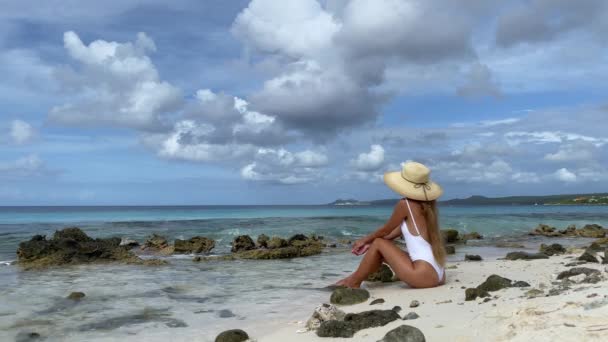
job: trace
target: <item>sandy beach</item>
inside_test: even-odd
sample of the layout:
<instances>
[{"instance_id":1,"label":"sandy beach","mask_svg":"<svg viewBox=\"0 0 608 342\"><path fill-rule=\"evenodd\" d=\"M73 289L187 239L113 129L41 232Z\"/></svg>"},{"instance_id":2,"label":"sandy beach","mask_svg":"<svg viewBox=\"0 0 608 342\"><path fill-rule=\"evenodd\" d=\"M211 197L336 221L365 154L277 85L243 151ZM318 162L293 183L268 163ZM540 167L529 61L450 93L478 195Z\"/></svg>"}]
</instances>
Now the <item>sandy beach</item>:
<instances>
[{"instance_id":1,"label":"sandy beach","mask_svg":"<svg viewBox=\"0 0 608 342\"><path fill-rule=\"evenodd\" d=\"M423 332L428 341L605 341L608 337L608 308L607 265L588 263L581 266L600 270L602 280L594 284L584 283L581 276L569 282L569 289L554 295L547 296L552 289L560 289L564 282L556 280L558 273L572 268L564 265L573 261L583 251L576 249L565 255L539 260L501 260L449 262L447 283L443 286L429 289L410 289L402 283L365 283L364 287L370 291L370 300L360 304L338 307L348 313L376 309L390 310L395 306L401 306L400 317L414 311L420 317L413 320L396 320L382 327L365 329L357 332L353 338L321 338L311 331L302 333L307 317L303 317L301 322L285 322L285 327L268 335L256 337L261 341L378 341L389 331L403 324L414 326ZM528 282L531 287L509 288L490 293L492 298L486 303L482 297L472 301L465 301L465 288L476 287L493 273L510 279ZM527 295L532 288L544 291L535 298ZM384 303L370 306L370 302L378 298L385 299ZM418 300L421 304L415 308L409 307L411 300ZM310 304L311 313L317 304Z\"/></svg>"}]
</instances>

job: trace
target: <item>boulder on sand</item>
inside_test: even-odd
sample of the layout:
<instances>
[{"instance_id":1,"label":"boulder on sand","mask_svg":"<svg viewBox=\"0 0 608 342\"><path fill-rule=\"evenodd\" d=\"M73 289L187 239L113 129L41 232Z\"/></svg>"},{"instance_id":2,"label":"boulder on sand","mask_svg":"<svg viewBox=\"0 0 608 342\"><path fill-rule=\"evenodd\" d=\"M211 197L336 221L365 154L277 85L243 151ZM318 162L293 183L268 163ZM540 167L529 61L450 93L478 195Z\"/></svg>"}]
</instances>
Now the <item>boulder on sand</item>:
<instances>
[{"instance_id":1,"label":"boulder on sand","mask_svg":"<svg viewBox=\"0 0 608 342\"><path fill-rule=\"evenodd\" d=\"M21 242L17 250L18 264L25 269L35 269L53 266L83 264L97 262L108 262L117 261L129 263L146 263L140 259L129 251L127 247L120 245L121 239L117 237L98 239L94 239L85 234L81 229L74 227L61 230L55 232L52 238L47 240L45 236L39 235L34 236L29 241Z\"/></svg>"},{"instance_id":2,"label":"boulder on sand","mask_svg":"<svg viewBox=\"0 0 608 342\"><path fill-rule=\"evenodd\" d=\"M550 257L546 254L542 253L531 253L519 251L515 251L517 252L511 252L506 255L505 259L508 260L530 260L543 259L547 259Z\"/></svg>"},{"instance_id":3,"label":"boulder on sand","mask_svg":"<svg viewBox=\"0 0 608 342\"><path fill-rule=\"evenodd\" d=\"M192 253L209 253L215 246L215 240L204 237L199 236L195 236L187 240L183 240L177 239L174 243L174 252L179 254Z\"/></svg>"},{"instance_id":4,"label":"boulder on sand","mask_svg":"<svg viewBox=\"0 0 608 342\"><path fill-rule=\"evenodd\" d=\"M560 244L555 243L550 245L542 244L540 245L539 252L541 253L549 256L558 255L564 254L567 250Z\"/></svg>"},{"instance_id":5,"label":"boulder on sand","mask_svg":"<svg viewBox=\"0 0 608 342\"><path fill-rule=\"evenodd\" d=\"M215 342L240 342L247 341L249 338L248 334L244 331L239 329L231 329L233 330L228 330L221 333L216 337Z\"/></svg>"},{"instance_id":6,"label":"boulder on sand","mask_svg":"<svg viewBox=\"0 0 608 342\"><path fill-rule=\"evenodd\" d=\"M330 302L333 304L344 305L351 305L361 303L366 301L369 299L370 295L368 291L364 289L360 289L341 287L337 287L333 292L330 298Z\"/></svg>"},{"instance_id":7,"label":"boulder on sand","mask_svg":"<svg viewBox=\"0 0 608 342\"><path fill-rule=\"evenodd\" d=\"M461 240L476 240L483 239L483 236L476 232L470 232L472 233L467 233L462 235Z\"/></svg>"},{"instance_id":8,"label":"boulder on sand","mask_svg":"<svg viewBox=\"0 0 608 342\"><path fill-rule=\"evenodd\" d=\"M73 292L68 295L67 299L74 300L74 301L78 301L85 297L85 294L82 292Z\"/></svg>"},{"instance_id":9,"label":"boulder on sand","mask_svg":"<svg viewBox=\"0 0 608 342\"><path fill-rule=\"evenodd\" d=\"M343 321L333 320L323 322L317 330L317 335L320 337L344 337L348 338L353 336L359 330L375 327L383 326L400 318L399 314L392 310L371 310L358 313L350 313L345 316Z\"/></svg>"},{"instance_id":10,"label":"boulder on sand","mask_svg":"<svg viewBox=\"0 0 608 342\"><path fill-rule=\"evenodd\" d=\"M531 285L523 281L519 281L513 282L512 280L496 275L491 275L482 283L475 288L469 288L465 290L465 301L473 300L478 297L485 297L490 296L488 292L492 292L500 290L504 288L515 287L526 287Z\"/></svg>"},{"instance_id":11,"label":"boulder on sand","mask_svg":"<svg viewBox=\"0 0 608 342\"><path fill-rule=\"evenodd\" d=\"M446 254L451 255L456 253L456 251L455 246L451 245L446 245L445 248Z\"/></svg>"},{"instance_id":12,"label":"boulder on sand","mask_svg":"<svg viewBox=\"0 0 608 342\"><path fill-rule=\"evenodd\" d=\"M373 282L390 282L394 281L394 274L391 268L387 265L383 263L379 269L375 272L369 275L366 281Z\"/></svg>"},{"instance_id":13,"label":"boulder on sand","mask_svg":"<svg viewBox=\"0 0 608 342\"><path fill-rule=\"evenodd\" d=\"M465 261L482 261L482 257L478 255L474 255L466 254L465 257Z\"/></svg>"},{"instance_id":14,"label":"boulder on sand","mask_svg":"<svg viewBox=\"0 0 608 342\"><path fill-rule=\"evenodd\" d=\"M389 331L379 342L426 342L425 337L423 333L417 328L412 326L406 325L402 325L398 327Z\"/></svg>"},{"instance_id":15,"label":"boulder on sand","mask_svg":"<svg viewBox=\"0 0 608 342\"><path fill-rule=\"evenodd\" d=\"M307 322L305 327L309 330L317 330L323 322L334 320L342 321L346 314L335 306L333 305L324 303L316 307L311 318Z\"/></svg>"}]
</instances>

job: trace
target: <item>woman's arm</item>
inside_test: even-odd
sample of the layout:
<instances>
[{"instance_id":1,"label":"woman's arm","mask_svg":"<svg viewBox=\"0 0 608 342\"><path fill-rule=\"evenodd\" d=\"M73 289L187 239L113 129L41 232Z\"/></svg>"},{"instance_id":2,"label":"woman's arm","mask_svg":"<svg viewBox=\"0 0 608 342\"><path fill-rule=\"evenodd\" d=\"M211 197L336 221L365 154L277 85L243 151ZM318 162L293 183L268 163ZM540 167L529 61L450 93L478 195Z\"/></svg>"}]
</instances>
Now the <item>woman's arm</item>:
<instances>
[{"instance_id":1,"label":"woman's arm","mask_svg":"<svg viewBox=\"0 0 608 342\"><path fill-rule=\"evenodd\" d=\"M384 225L380 227L375 231L362 239L364 243L370 243L376 238L381 238L393 233L401 224L407 215L407 210L404 201L400 200L395 206L392 214L388 221Z\"/></svg>"},{"instance_id":2,"label":"woman's arm","mask_svg":"<svg viewBox=\"0 0 608 342\"><path fill-rule=\"evenodd\" d=\"M390 233L383 237L384 239L389 240L394 240L394 239L402 236L401 226L399 225L393 229Z\"/></svg>"}]
</instances>

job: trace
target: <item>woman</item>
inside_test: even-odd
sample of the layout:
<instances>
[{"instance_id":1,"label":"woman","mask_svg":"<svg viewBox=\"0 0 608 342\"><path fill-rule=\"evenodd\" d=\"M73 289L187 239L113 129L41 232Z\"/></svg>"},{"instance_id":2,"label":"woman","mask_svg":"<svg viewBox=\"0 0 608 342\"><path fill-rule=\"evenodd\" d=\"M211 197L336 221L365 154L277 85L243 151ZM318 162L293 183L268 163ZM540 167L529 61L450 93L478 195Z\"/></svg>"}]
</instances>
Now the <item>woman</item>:
<instances>
[{"instance_id":1,"label":"woman","mask_svg":"<svg viewBox=\"0 0 608 342\"><path fill-rule=\"evenodd\" d=\"M379 269L383 262L388 264L400 280L415 288L425 288L438 286L445 282L445 252L438 225L436 204L435 200L440 197L443 191L440 186L429 179L430 170L422 164L414 162L409 162L404 164L401 172L392 172L384 174L384 181L390 188L404 197L397 203L391 216L387 223L372 233L354 243L352 252L357 255L365 254L357 270L349 276L334 285L358 288L369 275ZM390 240L403 236L409 253L403 251Z\"/></svg>"}]
</instances>

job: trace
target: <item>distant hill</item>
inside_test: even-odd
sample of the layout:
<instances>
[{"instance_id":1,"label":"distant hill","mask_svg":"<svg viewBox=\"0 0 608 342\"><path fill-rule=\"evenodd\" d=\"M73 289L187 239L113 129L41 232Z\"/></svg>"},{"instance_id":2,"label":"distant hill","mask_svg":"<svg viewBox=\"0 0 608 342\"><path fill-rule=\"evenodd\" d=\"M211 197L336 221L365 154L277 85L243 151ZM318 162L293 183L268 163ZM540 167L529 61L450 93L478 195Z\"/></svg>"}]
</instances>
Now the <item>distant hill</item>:
<instances>
[{"instance_id":1,"label":"distant hill","mask_svg":"<svg viewBox=\"0 0 608 342\"><path fill-rule=\"evenodd\" d=\"M594 193L592 194L571 194L559 195L537 196L520 196L498 197L473 196L463 199L455 199L438 202L442 205L608 205L608 193ZM388 199L368 201L360 201L353 199L344 200L340 199L327 205L394 205L398 198L393 199Z\"/></svg>"}]
</instances>

